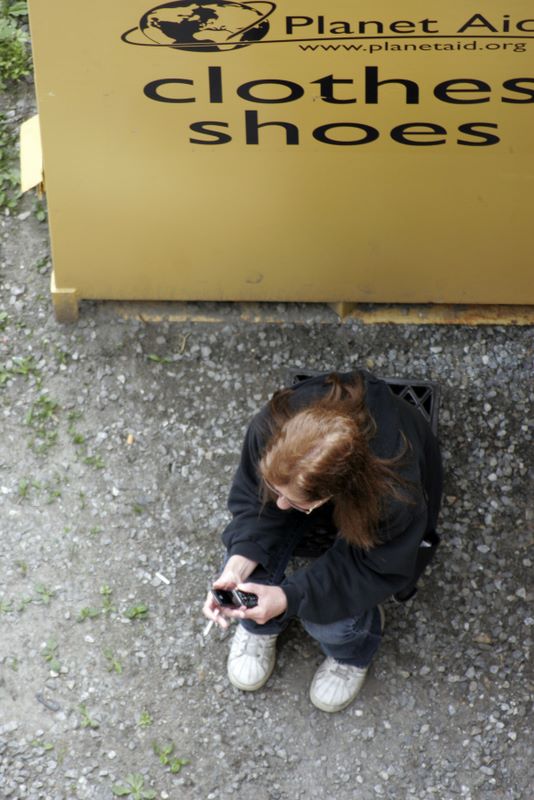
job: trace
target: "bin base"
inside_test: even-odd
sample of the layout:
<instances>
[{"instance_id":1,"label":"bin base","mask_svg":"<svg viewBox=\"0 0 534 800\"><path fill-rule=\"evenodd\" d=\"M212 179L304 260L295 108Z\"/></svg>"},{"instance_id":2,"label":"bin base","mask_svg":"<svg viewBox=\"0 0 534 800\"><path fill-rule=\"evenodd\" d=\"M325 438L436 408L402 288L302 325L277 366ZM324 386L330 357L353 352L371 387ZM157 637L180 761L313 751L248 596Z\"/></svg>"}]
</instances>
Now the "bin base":
<instances>
[{"instance_id":1,"label":"bin base","mask_svg":"<svg viewBox=\"0 0 534 800\"><path fill-rule=\"evenodd\" d=\"M63 323L76 322L79 316L79 309L77 293L75 289L58 288L56 284L54 273L52 271L51 282L51 293L55 317L57 321Z\"/></svg>"}]
</instances>

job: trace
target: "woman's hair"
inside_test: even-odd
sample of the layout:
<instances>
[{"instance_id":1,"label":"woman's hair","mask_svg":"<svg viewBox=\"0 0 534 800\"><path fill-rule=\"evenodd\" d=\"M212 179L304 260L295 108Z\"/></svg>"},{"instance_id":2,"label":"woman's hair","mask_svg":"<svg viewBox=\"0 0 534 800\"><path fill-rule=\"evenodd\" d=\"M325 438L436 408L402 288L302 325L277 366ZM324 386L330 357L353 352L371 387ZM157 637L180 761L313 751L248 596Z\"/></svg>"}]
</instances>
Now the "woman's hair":
<instances>
[{"instance_id":1,"label":"woman's hair","mask_svg":"<svg viewBox=\"0 0 534 800\"><path fill-rule=\"evenodd\" d=\"M394 498L406 502L411 502L400 489L409 483L399 476L396 470L408 447L406 439L400 453L392 459L381 459L374 455L369 444L376 432L376 425L365 403L365 387L361 375L356 375L351 383L343 382L335 373L325 379L330 388L327 393L304 407L295 407L293 389L287 389L276 392L269 404L271 433L259 464L260 475L267 483L291 488L295 493L295 499L311 502L331 497L334 505L334 521L341 536L352 544L364 549L369 549L379 543L378 525L388 499ZM269 489L264 486L264 497L270 498Z\"/></svg>"}]
</instances>

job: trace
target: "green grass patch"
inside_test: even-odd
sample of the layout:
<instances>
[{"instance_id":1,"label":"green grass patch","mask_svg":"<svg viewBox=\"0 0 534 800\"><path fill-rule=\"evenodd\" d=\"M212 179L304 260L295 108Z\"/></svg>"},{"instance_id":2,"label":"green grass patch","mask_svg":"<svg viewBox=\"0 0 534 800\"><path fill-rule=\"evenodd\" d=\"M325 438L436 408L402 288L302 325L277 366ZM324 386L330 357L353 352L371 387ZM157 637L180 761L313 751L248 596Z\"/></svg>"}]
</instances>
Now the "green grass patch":
<instances>
[{"instance_id":1,"label":"green grass patch","mask_svg":"<svg viewBox=\"0 0 534 800\"><path fill-rule=\"evenodd\" d=\"M0 5L0 89L5 89L8 84L17 81L30 74L32 65L29 44L29 37L21 24L27 17L27 3L20 0L1 0Z\"/></svg>"}]
</instances>

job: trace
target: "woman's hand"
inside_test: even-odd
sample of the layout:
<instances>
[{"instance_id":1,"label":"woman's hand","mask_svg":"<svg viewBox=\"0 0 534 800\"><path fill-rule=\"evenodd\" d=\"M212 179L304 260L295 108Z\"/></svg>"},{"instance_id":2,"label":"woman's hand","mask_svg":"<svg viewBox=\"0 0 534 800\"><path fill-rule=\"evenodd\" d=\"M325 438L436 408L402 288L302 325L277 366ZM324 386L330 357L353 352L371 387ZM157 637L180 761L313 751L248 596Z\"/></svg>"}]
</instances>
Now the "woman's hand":
<instances>
[{"instance_id":1,"label":"woman's hand","mask_svg":"<svg viewBox=\"0 0 534 800\"><path fill-rule=\"evenodd\" d=\"M214 583L214 588L225 589L233 589L250 576L259 563L240 555L233 555L227 562L220 576ZM228 628L229 624L226 618L236 617L240 614L234 610L223 608L217 604L210 591L205 601L203 608L203 613L206 618L215 622L220 627L224 629Z\"/></svg>"},{"instance_id":2,"label":"woman's hand","mask_svg":"<svg viewBox=\"0 0 534 800\"><path fill-rule=\"evenodd\" d=\"M217 580L213 584L214 588L227 589L232 589L237 587L239 583L245 582L259 564L248 558L238 555L234 555L229 558L224 567L223 571Z\"/></svg>"},{"instance_id":3,"label":"woman's hand","mask_svg":"<svg viewBox=\"0 0 534 800\"><path fill-rule=\"evenodd\" d=\"M268 586L260 584L250 583L240 583L237 587L240 591L255 593L258 597L258 604L254 608L248 609L242 608L232 614L242 619L250 619L261 625L285 612L287 608L287 598L285 593L281 587L277 586Z\"/></svg>"}]
</instances>

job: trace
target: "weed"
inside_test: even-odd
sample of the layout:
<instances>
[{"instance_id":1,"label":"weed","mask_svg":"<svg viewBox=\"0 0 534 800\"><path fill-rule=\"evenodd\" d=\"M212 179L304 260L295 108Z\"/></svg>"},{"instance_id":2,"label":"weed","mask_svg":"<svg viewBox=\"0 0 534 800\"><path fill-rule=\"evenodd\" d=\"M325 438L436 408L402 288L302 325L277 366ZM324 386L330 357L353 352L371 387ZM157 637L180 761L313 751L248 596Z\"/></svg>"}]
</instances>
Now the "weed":
<instances>
[{"instance_id":1,"label":"weed","mask_svg":"<svg viewBox=\"0 0 534 800\"><path fill-rule=\"evenodd\" d=\"M31 58L28 46L29 38L25 31L18 24L19 19L27 17L27 3L20 0L2 0L0 10L0 89L4 89L7 82L16 81L30 73L31 63Z\"/></svg>"},{"instance_id":2,"label":"weed","mask_svg":"<svg viewBox=\"0 0 534 800\"><path fill-rule=\"evenodd\" d=\"M116 796L120 797L131 796L133 800L152 800L156 797L156 793L154 790L144 789L144 776L138 773L126 775L126 785L115 784L112 788L112 793Z\"/></svg>"},{"instance_id":3,"label":"weed","mask_svg":"<svg viewBox=\"0 0 534 800\"><path fill-rule=\"evenodd\" d=\"M73 423L82 416L77 412L72 412L68 414L69 423L68 432L74 445L81 445L85 443L86 437L77 431ZM67 363L68 354L63 351L57 351L57 354L61 353L62 363Z\"/></svg>"},{"instance_id":4,"label":"weed","mask_svg":"<svg viewBox=\"0 0 534 800\"><path fill-rule=\"evenodd\" d=\"M55 355L58 363L65 366L69 363L70 355L67 351L65 351L58 347L55 347Z\"/></svg>"},{"instance_id":5,"label":"weed","mask_svg":"<svg viewBox=\"0 0 534 800\"><path fill-rule=\"evenodd\" d=\"M80 704L79 708L82 716L81 723L82 727L88 727L92 729L96 729L99 728L99 723L91 718L85 704Z\"/></svg>"},{"instance_id":6,"label":"weed","mask_svg":"<svg viewBox=\"0 0 534 800\"><path fill-rule=\"evenodd\" d=\"M145 710L141 714L137 723L138 727L145 728L151 726L153 723L153 719L151 715Z\"/></svg>"},{"instance_id":7,"label":"weed","mask_svg":"<svg viewBox=\"0 0 534 800\"><path fill-rule=\"evenodd\" d=\"M5 115L0 113L0 208L15 210L20 196L20 172L17 164L16 141L16 136L10 129ZM3 20L0 16L0 91L3 87L3 82L4 62L9 56L9 45L3 37L12 30L13 26L9 21Z\"/></svg>"},{"instance_id":8,"label":"weed","mask_svg":"<svg viewBox=\"0 0 534 800\"><path fill-rule=\"evenodd\" d=\"M60 408L59 404L43 393L32 404L24 422L35 431L35 437L30 444L37 452L44 453L56 443L58 434L54 427L58 423L57 412Z\"/></svg>"},{"instance_id":9,"label":"weed","mask_svg":"<svg viewBox=\"0 0 534 800\"><path fill-rule=\"evenodd\" d=\"M12 656L8 658L9 667L15 672L18 672L19 662L18 658Z\"/></svg>"},{"instance_id":10,"label":"weed","mask_svg":"<svg viewBox=\"0 0 534 800\"><path fill-rule=\"evenodd\" d=\"M31 485L32 485L31 481L27 479L21 479L19 483L18 490L19 499L23 500L27 499Z\"/></svg>"},{"instance_id":11,"label":"weed","mask_svg":"<svg viewBox=\"0 0 534 800\"><path fill-rule=\"evenodd\" d=\"M102 613L106 614L110 613L116 610L113 606L111 600L112 591L108 585L103 585L100 590L100 594L101 594L103 598L102 603Z\"/></svg>"},{"instance_id":12,"label":"weed","mask_svg":"<svg viewBox=\"0 0 534 800\"><path fill-rule=\"evenodd\" d=\"M45 661L49 664L50 670L54 672L59 673L61 668L60 662L58 660L57 655L58 645L55 640L51 639L46 644L43 650L42 655Z\"/></svg>"},{"instance_id":13,"label":"weed","mask_svg":"<svg viewBox=\"0 0 534 800\"><path fill-rule=\"evenodd\" d=\"M26 608L29 604L33 602L33 598L31 597L25 596L21 598L17 607L17 611L20 613L24 612Z\"/></svg>"},{"instance_id":14,"label":"weed","mask_svg":"<svg viewBox=\"0 0 534 800\"><path fill-rule=\"evenodd\" d=\"M96 469L101 469L105 468L105 463L102 458L98 455L93 455L91 456L86 456L83 460L84 463L94 467Z\"/></svg>"},{"instance_id":15,"label":"weed","mask_svg":"<svg viewBox=\"0 0 534 800\"><path fill-rule=\"evenodd\" d=\"M155 354L149 354L147 357L148 360L159 364L168 364L172 363L172 359L168 357L161 357Z\"/></svg>"},{"instance_id":16,"label":"weed","mask_svg":"<svg viewBox=\"0 0 534 800\"><path fill-rule=\"evenodd\" d=\"M30 742L31 746L42 749L46 751L50 751L54 749L54 744L37 739L35 739Z\"/></svg>"},{"instance_id":17,"label":"weed","mask_svg":"<svg viewBox=\"0 0 534 800\"><path fill-rule=\"evenodd\" d=\"M46 505L50 505L62 496L61 490L52 487L48 489L48 495L46 501Z\"/></svg>"},{"instance_id":18,"label":"weed","mask_svg":"<svg viewBox=\"0 0 534 800\"><path fill-rule=\"evenodd\" d=\"M89 531L90 535L92 535L94 536L102 532L102 528L99 526L93 526Z\"/></svg>"},{"instance_id":19,"label":"weed","mask_svg":"<svg viewBox=\"0 0 534 800\"><path fill-rule=\"evenodd\" d=\"M173 742L170 743L161 747L154 741L152 745L154 753L159 759L162 765L169 766L171 774L176 774L181 771L182 767L190 763L188 759L179 758L173 755L175 747Z\"/></svg>"},{"instance_id":20,"label":"weed","mask_svg":"<svg viewBox=\"0 0 534 800\"><path fill-rule=\"evenodd\" d=\"M7 326L8 322L8 316L7 312L1 310L0 315L0 332L5 330Z\"/></svg>"},{"instance_id":21,"label":"weed","mask_svg":"<svg viewBox=\"0 0 534 800\"><path fill-rule=\"evenodd\" d=\"M46 274L49 271L51 264L49 256L44 256L36 262L34 266L37 271L42 275Z\"/></svg>"},{"instance_id":22,"label":"weed","mask_svg":"<svg viewBox=\"0 0 534 800\"><path fill-rule=\"evenodd\" d=\"M88 619L93 619L101 615L101 610L95 608L85 607L81 609L81 610L77 618L77 622L82 622Z\"/></svg>"},{"instance_id":23,"label":"weed","mask_svg":"<svg viewBox=\"0 0 534 800\"><path fill-rule=\"evenodd\" d=\"M34 361L32 356L24 358L24 357L13 358L13 365L12 370L13 374L18 375L22 375L26 377L37 372Z\"/></svg>"},{"instance_id":24,"label":"weed","mask_svg":"<svg viewBox=\"0 0 534 800\"><path fill-rule=\"evenodd\" d=\"M38 584L35 586L35 590L39 597L33 602L41 603L45 605L49 605L52 598L56 597L56 592L53 590L46 587L42 584Z\"/></svg>"},{"instance_id":25,"label":"weed","mask_svg":"<svg viewBox=\"0 0 534 800\"><path fill-rule=\"evenodd\" d=\"M3 599L0 599L0 614L8 613L12 612L12 601L7 601Z\"/></svg>"},{"instance_id":26,"label":"weed","mask_svg":"<svg viewBox=\"0 0 534 800\"><path fill-rule=\"evenodd\" d=\"M120 662L116 659L111 649L107 649L103 651L103 653L108 662L107 668L109 672L115 671L118 675L122 673L122 666Z\"/></svg>"},{"instance_id":27,"label":"weed","mask_svg":"<svg viewBox=\"0 0 534 800\"><path fill-rule=\"evenodd\" d=\"M46 222L48 215L47 209L45 203L41 200L36 200L33 208L34 214L36 218L39 222Z\"/></svg>"},{"instance_id":28,"label":"weed","mask_svg":"<svg viewBox=\"0 0 534 800\"><path fill-rule=\"evenodd\" d=\"M148 613L148 607L144 604L139 604L129 608L125 611L124 616L131 620L140 618L144 619Z\"/></svg>"},{"instance_id":29,"label":"weed","mask_svg":"<svg viewBox=\"0 0 534 800\"><path fill-rule=\"evenodd\" d=\"M22 576L22 577L26 577L28 572L28 563L22 560L17 560L15 563L20 572Z\"/></svg>"},{"instance_id":30,"label":"weed","mask_svg":"<svg viewBox=\"0 0 534 800\"><path fill-rule=\"evenodd\" d=\"M4 386L9 380L19 375L26 377L33 375L36 379L37 386L41 383L40 373L35 364L33 357L16 357L0 367L0 387Z\"/></svg>"},{"instance_id":31,"label":"weed","mask_svg":"<svg viewBox=\"0 0 534 800\"><path fill-rule=\"evenodd\" d=\"M132 509L135 515L142 515L145 511L145 507L140 504L135 503Z\"/></svg>"}]
</instances>

